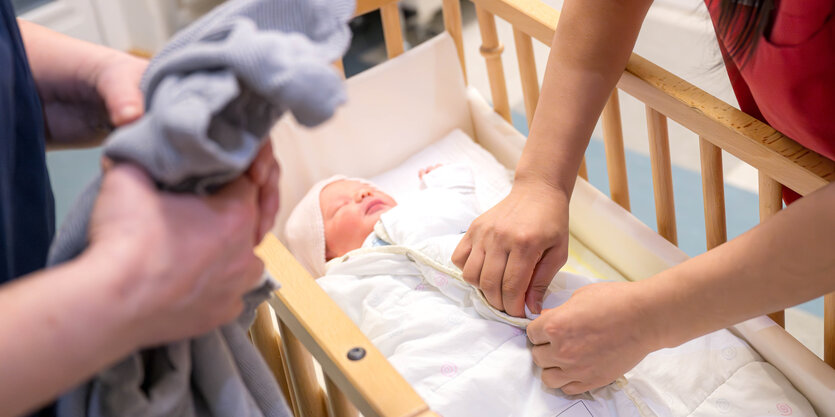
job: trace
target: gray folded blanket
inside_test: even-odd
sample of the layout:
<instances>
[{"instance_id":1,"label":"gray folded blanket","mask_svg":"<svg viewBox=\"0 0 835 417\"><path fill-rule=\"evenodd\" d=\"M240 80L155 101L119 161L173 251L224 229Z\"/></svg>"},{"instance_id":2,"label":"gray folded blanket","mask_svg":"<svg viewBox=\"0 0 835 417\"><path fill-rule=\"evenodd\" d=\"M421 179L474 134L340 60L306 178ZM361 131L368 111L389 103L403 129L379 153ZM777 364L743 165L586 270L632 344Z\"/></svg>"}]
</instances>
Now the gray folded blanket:
<instances>
[{"instance_id":1,"label":"gray folded blanket","mask_svg":"<svg viewBox=\"0 0 835 417\"><path fill-rule=\"evenodd\" d=\"M345 52L351 37L346 23L354 11L354 0L230 0L180 33L153 59L140 85L146 97L146 114L139 121L115 131L104 145L104 154L117 162L128 161L142 166L164 191L204 194L213 192L245 172L259 150L268 131L281 115L289 110L299 122L310 127L327 120L345 99L342 79L330 65ZM63 417L100 416L284 416L291 415L268 368L245 334L253 319L255 307L268 297L277 284L270 279L245 297L246 310L237 321L195 339L187 340L135 353L58 399L57 414ZM86 248L89 219L101 182L100 177L87 187L65 220L50 249L48 265L60 264L77 256Z\"/></svg>"}]
</instances>

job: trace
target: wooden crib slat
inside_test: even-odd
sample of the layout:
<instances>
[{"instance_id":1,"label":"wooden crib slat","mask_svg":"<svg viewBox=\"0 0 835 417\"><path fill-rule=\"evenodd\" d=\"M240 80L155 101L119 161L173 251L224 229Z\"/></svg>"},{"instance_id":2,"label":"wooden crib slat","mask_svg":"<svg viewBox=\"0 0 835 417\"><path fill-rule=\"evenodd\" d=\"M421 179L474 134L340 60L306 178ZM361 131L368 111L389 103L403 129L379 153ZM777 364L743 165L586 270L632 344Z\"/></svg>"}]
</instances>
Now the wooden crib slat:
<instances>
[{"instance_id":1,"label":"wooden crib slat","mask_svg":"<svg viewBox=\"0 0 835 417\"><path fill-rule=\"evenodd\" d=\"M824 296L824 361L833 368L835 368L835 293L831 293Z\"/></svg>"},{"instance_id":2,"label":"wooden crib slat","mask_svg":"<svg viewBox=\"0 0 835 417\"><path fill-rule=\"evenodd\" d=\"M388 58L390 59L400 55L404 52L404 45L399 6L397 2L393 2L384 5L380 8L384 37Z\"/></svg>"},{"instance_id":3,"label":"wooden crib slat","mask_svg":"<svg viewBox=\"0 0 835 417\"><path fill-rule=\"evenodd\" d=\"M275 297L271 304L282 324L282 334L292 333L294 339L301 343L313 354L325 373L365 417L397 417L416 416L428 411L428 407L413 389L315 281L273 234L269 234L256 250L272 276L282 283L282 287L274 293ZM356 346L365 349L365 356L355 362L348 358L347 352ZM281 339L286 342L286 336Z\"/></svg>"},{"instance_id":4,"label":"wooden crib slat","mask_svg":"<svg viewBox=\"0 0 835 417\"><path fill-rule=\"evenodd\" d=\"M485 58L494 110L508 122L512 123L509 103L504 72L501 56L504 46L499 42L494 15L477 5L476 6L476 12L482 39L482 44L480 48L480 52Z\"/></svg>"},{"instance_id":5,"label":"wooden crib slat","mask_svg":"<svg viewBox=\"0 0 835 417\"><path fill-rule=\"evenodd\" d=\"M709 250L722 244L727 241L725 204L723 176L722 153L721 149L704 138L699 137L702 181L704 204L707 249Z\"/></svg>"},{"instance_id":6,"label":"wooden crib slat","mask_svg":"<svg viewBox=\"0 0 835 417\"><path fill-rule=\"evenodd\" d=\"M277 324L272 311L266 302L260 305L256 311L256 317L250 331L251 338L253 343L264 358L280 387L285 398L288 402L291 402L292 397L285 367L282 360L281 338L279 336Z\"/></svg>"},{"instance_id":7,"label":"wooden crib slat","mask_svg":"<svg viewBox=\"0 0 835 417\"><path fill-rule=\"evenodd\" d=\"M293 387L292 391L299 413L295 416L314 417L327 417L326 405L323 391L318 382L311 355L307 350L288 328L283 321L279 320L278 324L281 334L282 345L284 350L291 383Z\"/></svg>"},{"instance_id":8,"label":"wooden crib slat","mask_svg":"<svg viewBox=\"0 0 835 417\"><path fill-rule=\"evenodd\" d=\"M325 381L327 393L329 417L358 417L358 411L344 394L333 382L330 378L326 376Z\"/></svg>"},{"instance_id":9,"label":"wooden crib slat","mask_svg":"<svg viewBox=\"0 0 835 417\"><path fill-rule=\"evenodd\" d=\"M522 88L528 126L531 125L539 98L540 90L537 73L536 64L531 37L514 27L513 31Z\"/></svg>"},{"instance_id":10,"label":"wooden crib slat","mask_svg":"<svg viewBox=\"0 0 835 417\"><path fill-rule=\"evenodd\" d=\"M467 76L465 54L463 43L462 18L460 4L460 0L443 0L442 9L445 29L453 39L456 47L465 83L467 83Z\"/></svg>"},{"instance_id":11,"label":"wooden crib slat","mask_svg":"<svg viewBox=\"0 0 835 417\"><path fill-rule=\"evenodd\" d=\"M614 88L602 113L602 124L605 147L605 151L610 190L612 200L625 209L630 211L630 204L622 128L618 89Z\"/></svg>"},{"instance_id":12,"label":"wooden crib slat","mask_svg":"<svg viewBox=\"0 0 835 417\"><path fill-rule=\"evenodd\" d=\"M588 173L585 156L584 158L583 156L578 172L578 176L582 178L587 181L588 181Z\"/></svg>"},{"instance_id":13,"label":"wooden crib slat","mask_svg":"<svg viewBox=\"0 0 835 417\"><path fill-rule=\"evenodd\" d=\"M759 196L759 213L761 222L765 221L780 211L783 207L782 196L782 185L760 170L758 174ZM785 315L783 310L769 314L769 317L782 327L785 327Z\"/></svg>"},{"instance_id":14,"label":"wooden crib slat","mask_svg":"<svg viewBox=\"0 0 835 417\"><path fill-rule=\"evenodd\" d=\"M675 220L675 212L668 133L666 117L647 105L646 110L650 152L658 233L672 243L677 245L677 234Z\"/></svg>"}]
</instances>

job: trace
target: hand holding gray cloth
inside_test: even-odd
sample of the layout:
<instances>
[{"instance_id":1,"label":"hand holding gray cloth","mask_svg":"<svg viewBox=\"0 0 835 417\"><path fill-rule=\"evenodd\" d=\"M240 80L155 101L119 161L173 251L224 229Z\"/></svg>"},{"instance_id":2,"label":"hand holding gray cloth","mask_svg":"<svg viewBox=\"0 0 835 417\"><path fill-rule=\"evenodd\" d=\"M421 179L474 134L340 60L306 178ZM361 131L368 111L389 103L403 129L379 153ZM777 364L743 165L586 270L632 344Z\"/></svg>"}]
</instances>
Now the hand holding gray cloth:
<instances>
[{"instance_id":1,"label":"hand holding gray cloth","mask_svg":"<svg viewBox=\"0 0 835 417\"><path fill-rule=\"evenodd\" d=\"M152 60L141 85L146 98L146 114L139 120L114 132L104 145L104 155L116 162L129 162L142 166L162 191L205 194L215 191L247 170L272 125L288 110L303 125L314 126L328 119L345 98L342 80L330 64L341 57L351 40L347 22L354 10L353 0L230 0L181 32ZM245 334L257 307L278 284L271 279L245 297L246 308L237 321L202 336L136 353L59 398L57 412L61 417L104 416L285 416L290 414L270 371ZM81 195L57 235L50 250L49 265L53 266L76 257L86 248L89 219L102 180L98 177Z\"/></svg>"}]
</instances>

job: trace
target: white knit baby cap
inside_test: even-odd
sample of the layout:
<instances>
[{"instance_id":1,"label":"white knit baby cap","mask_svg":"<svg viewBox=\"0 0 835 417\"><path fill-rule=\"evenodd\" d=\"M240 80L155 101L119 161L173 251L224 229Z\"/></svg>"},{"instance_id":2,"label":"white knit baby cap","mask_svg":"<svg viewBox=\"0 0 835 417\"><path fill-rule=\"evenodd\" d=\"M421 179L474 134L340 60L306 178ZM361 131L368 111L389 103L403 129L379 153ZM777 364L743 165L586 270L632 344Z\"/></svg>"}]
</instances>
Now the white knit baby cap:
<instances>
[{"instance_id":1,"label":"white knit baby cap","mask_svg":"<svg viewBox=\"0 0 835 417\"><path fill-rule=\"evenodd\" d=\"M326 271L326 249L324 223L320 203L320 193L328 185L338 181L353 181L366 184L379 190L377 186L366 179L348 177L341 175L336 175L327 179L317 182L294 208L285 225L285 237L288 243L289 249L308 271L317 278L323 276Z\"/></svg>"},{"instance_id":2,"label":"white knit baby cap","mask_svg":"<svg viewBox=\"0 0 835 417\"><path fill-rule=\"evenodd\" d=\"M293 210L285 225L285 236L290 250L296 258L315 277L319 277L325 274L326 257L324 224L320 204L320 193L328 185L335 182L349 179L341 175L337 175L315 183Z\"/></svg>"}]
</instances>

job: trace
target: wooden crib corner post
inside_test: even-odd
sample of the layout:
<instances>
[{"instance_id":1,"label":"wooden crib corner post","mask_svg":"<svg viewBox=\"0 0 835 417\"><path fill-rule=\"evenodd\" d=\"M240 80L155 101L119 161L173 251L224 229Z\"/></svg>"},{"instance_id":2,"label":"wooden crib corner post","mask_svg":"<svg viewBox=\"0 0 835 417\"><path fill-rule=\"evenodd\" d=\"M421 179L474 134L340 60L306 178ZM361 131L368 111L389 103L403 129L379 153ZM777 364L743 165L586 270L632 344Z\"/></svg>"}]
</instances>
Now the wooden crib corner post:
<instances>
[{"instance_id":1,"label":"wooden crib corner post","mask_svg":"<svg viewBox=\"0 0 835 417\"><path fill-rule=\"evenodd\" d=\"M480 51L486 62L494 110L508 122L512 123L511 115L503 66L501 56L504 46L499 42L494 15L477 4L475 6L480 30L482 38L482 44Z\"/></svg>"},{"instance_id":2,"label":"wooden crib corner post","mask_svg":"<svg viewBox=\"0 0 835 417\"><path fill-rule=\"evenodd\" d=\"M463 44L463 39L462 20L461 9L459 0L443 0L442 9L445 29L450 35L454 41L457 51L465 83L467 85L467 74L465 56Z\"/></svg>"},{"instance_id":3,"label":"wooden crib corner post","mask_svg":"<svg viewBox=\"0 0 835 417\"><path fill-rule=\"evenodd\" d=\"M758 174L759 196L759 209L760 221L763 222L770 218L781 210L783 206L782 197L782 185L760 170ZM785 312L782 310L767 315L782 327L785 327Z\"/></svg>"},{"instance_id":4,"label":"wooden crib corner post","mask_svg":"<svg viewBox=\"0 0 835 417\"><path fill-rule=\"evenodd\" d=\"M667 120L664 115L647 105L646 110L652 172L658 232L662 236L675 245L677 245L677 235L675 219L674 197L673 190Z\"/></svg>"},{"instance_id":5,"label":"wooden crib corner post","mask_svg":"<svg viewBox=\"0 0 835 417\"><path fill-rule=\"evenodd\" d=\"M722 157L722 150L701 136L699 139L703 197L706 233L706 244L708 251L726 242L727 238Z\"/></svg>"},{"instance_id":6,"label":"wooden crib corner post","mask_svg":"<svg viewBox=\"0 0 835 417\"><path fill-rule=\"evenodd\" d=\"M624 146L618 88L615 86L602 113L602 123L607 169L612 200L628 211L630 210L630 204Z\"/></svg>"}]
</instances>

